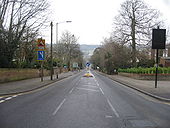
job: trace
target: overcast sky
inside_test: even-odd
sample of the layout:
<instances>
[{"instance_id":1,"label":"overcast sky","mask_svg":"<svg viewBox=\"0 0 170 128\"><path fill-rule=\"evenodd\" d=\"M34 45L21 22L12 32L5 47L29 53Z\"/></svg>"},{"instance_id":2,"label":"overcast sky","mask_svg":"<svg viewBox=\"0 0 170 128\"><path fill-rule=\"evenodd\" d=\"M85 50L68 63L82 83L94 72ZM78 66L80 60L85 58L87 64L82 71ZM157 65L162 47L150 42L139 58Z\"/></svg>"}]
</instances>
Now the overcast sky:
<instances>
[{"instance_id":1,"label":"overcast sky","mask_svg":"<svg viewBox=\"0 0 170 128\"><path fill-rule=\"evenodd\" d=\"M49 0L51 5L50 9L52 12L49 20L53 21L54 25L54 37L53 41L55 44L56 40L56 23L66 21L71 19L72 23L63 23L59 24L58 28L59 32L59 39L60 37L62 32L66 30L70 31L73 34L77 37L79 37L79 39L78 43L83 44L100 44L104 37L109 37L109 36L112 31L113 21L114 17L118 14L118 10L120 9L120 4L126 0ZM155 9L157 9L161 11L163 17L170 26L170 0L143 0ZM47 43L50 43L50 28L46 28L46 30L43 30L43 36L46 40Z\"/></svg>"}]
</instances>

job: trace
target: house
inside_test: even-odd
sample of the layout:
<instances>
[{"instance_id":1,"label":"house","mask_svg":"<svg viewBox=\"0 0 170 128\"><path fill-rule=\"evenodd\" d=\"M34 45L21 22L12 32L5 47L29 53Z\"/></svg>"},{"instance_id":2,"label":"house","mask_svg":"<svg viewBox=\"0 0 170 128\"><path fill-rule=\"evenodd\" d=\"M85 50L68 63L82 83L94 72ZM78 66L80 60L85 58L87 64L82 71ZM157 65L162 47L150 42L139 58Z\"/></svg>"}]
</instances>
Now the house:
<instances>
[{"instance_id":1,"label":"house","mask_svg":"<svg viewBox=\"0 0 170 128\"><path fill-rule=\"evenodd\" d=\"M163 50L163 55L164 56L160 57L160 64L164 67L170 67L170 44L168 44L167 43L166 48L167 49Z\"/></svg>"},{"instance_id":2,"label":"house","mask_svg":"<svg viewBox=\"0 0 170 128\"><path fill-rule=\"evenodd\" d=\"M160 60L160 64L164 67L170 67L170 57L161 57Z\"/></svg>"},{"instance_id":3,"label":"house","mask_svg":"<svg viewBox=\"0 0 170 128\"><path fill-rule=\"evenodd\" d=\"M170 67L170 44L167 44L166 47L167 48L163 50L159 50L159 54L160 60L159 64L163 66L164 67ZM153 49L151 51L151 59L154 59L155 61L156 57L156 51L157 50Z\"/></svg>"}]
</instances>

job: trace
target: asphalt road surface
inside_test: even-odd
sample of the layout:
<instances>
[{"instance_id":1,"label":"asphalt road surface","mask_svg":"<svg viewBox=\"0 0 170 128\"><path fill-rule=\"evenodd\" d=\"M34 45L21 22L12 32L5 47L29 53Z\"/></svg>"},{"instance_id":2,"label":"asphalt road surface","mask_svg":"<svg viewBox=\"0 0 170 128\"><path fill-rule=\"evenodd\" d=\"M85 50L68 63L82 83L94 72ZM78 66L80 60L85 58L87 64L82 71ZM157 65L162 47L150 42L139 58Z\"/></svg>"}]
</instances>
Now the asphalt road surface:
<instances>
[{"instance_id":1,"label":"asphalt road surface","mask_svg":"<svg viewBox=\"0 0 170 128\"><path fill-rule=\"evenodd\" d=\"M24 94L16 95L0 99L0 128L170 128L170 107L168 103L163 103L151 98L111 80L110 79L95 72L91 71L94 76L92 77L83 77L86 71L83 71L75 75L52 84L47 88L38 90L28 94Z\"/></svg>"}]
</instances>

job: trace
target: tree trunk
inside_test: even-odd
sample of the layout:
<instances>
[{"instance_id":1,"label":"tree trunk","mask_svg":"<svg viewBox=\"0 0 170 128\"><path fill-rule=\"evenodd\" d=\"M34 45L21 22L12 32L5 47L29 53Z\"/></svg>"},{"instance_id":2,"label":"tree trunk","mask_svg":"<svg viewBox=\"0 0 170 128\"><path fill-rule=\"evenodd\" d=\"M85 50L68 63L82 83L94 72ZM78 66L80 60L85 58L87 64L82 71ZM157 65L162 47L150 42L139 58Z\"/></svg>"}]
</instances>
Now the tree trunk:
<instances>
[{"instance_id":1,"label":"tree trunk","mask_svg":"<svg viewBox=\"0 0 170 128\"><path fill-rule=\"evenodd\" d=\"M151 60L155 60L155 49L151 49Z\"/></svg>"},{"instance_id":2,"label":"tree trunk","mask_svg":"<svg viewBox=\"0 0 170 128\"><path fill-rule=\"evenodd\" d=\"M136 58L136 43L135 39L136 41L135 36L135 15L133 10L132 22L131 27L132 31L131 35L132 33L132 65L133 67L137 67Z\"/></svg>"}]
</instances>

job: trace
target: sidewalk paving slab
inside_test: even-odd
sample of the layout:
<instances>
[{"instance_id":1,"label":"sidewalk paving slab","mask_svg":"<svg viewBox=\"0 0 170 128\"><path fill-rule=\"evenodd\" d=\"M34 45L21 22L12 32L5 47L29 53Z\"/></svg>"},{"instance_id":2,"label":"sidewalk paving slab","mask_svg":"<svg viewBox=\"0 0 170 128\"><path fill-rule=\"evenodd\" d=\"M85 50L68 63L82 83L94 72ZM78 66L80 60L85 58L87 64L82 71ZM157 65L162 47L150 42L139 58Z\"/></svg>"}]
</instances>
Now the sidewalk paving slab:
<instances>
[{"instance_id":1,"label":"sidewalk paving slab","mask_svg":"<svg viewBox=\"0 0 170 128\"><path fill-rule=\"evenodd\" d=\"M36 89L41 88L55 82L68 77L73 75L74 74L78 72L65 72L67 73L62 73L58 75L59 77L57 80L55 75L53 75L53 79L51 82L50 78L52 77L48 76L47 76L43 78L43 82L41 82L41 78L35 78L23 80L11 82L3 83L0 84L0 96L4 96L16 94L24 92L28 92Z\"/></svg>"}]
</instances>

